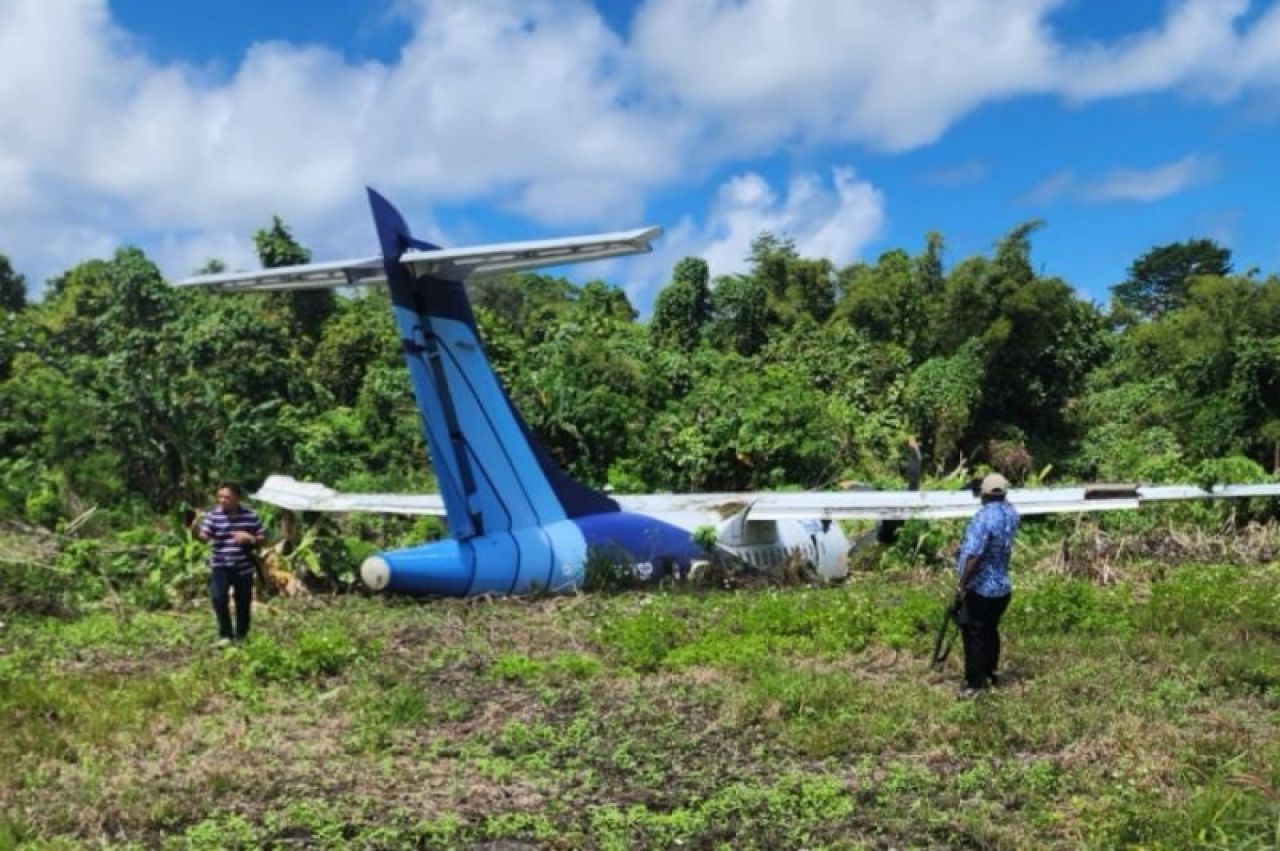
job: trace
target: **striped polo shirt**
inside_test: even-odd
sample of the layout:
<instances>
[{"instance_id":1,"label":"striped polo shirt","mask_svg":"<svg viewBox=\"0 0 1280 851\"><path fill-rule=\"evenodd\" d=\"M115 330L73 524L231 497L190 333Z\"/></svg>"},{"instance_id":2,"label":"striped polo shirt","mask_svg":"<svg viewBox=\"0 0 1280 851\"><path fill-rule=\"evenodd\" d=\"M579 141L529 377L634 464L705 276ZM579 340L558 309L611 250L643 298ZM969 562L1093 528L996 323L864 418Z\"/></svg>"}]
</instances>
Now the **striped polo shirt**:
<instances>
[{"instance_id":1,"label":"striped polo shirt","mask_svg":"<svg viewBox=\"0 0 1280 851\"><path fill-rule=\"evenodd\" d=\"M241 544L234 540L233 533L239 531L248 532L256 538L266 532L258 516L253 510L241 505L235 513L227 514L220 505L206 514L201 524L200 533L208 539L211 545L210 568L216 570L252 570L254 566L253 554L255 543Z\"/></svg>"}]
</instances>

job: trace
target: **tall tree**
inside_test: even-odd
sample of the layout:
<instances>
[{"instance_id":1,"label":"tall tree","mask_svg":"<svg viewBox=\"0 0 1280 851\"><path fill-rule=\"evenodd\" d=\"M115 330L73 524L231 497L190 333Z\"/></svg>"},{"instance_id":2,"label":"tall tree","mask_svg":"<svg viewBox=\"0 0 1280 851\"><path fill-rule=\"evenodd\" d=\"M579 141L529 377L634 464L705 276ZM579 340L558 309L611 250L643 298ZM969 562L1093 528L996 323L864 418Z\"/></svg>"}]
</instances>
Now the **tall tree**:
<instances>
[{"instance_id":1,"label":"tall tree","mask_svg":"<svg viewBox=\"0 0 1280 851\"><path fill-rule=\"evenodd\" d=\"M995 257L993 261L995 273L1006 293L1031 281L1035 276L1030 259L1031 235L1044 226L1044 220L1035 219L1020 224L1003 237L997 244Z\"/></svg>"},{"instance_id":2,"label":"tall tree","mask_svg":"<svg viewBox=\"0 0 1280 851\"><path fill-rule=\"evenodd\" d=\"M342 300L335 315L327 324L310 360L309 371L313 378L332 393L338 405L353 406L364 383L367 372L376 362L393 366L400 362L399 339L390 307L390 301L385 290L375 290L361 296Z\"/></svg>"},{"instance_id":3,"label":"tall tree","mask_svg":"<svg viewBox=\"0 0 1280 851\"><path fill-rule=\"evenodd\" d=\"M944 247L944 239L942 234L936 231L930 231L926 237L926 249L916 260L916 270L921 289L925 298L932 298L937 296L944 290L945 282L942 259Z\"/></svg>"},{"instance_id":4,"label":"tall tree","mask_svg":"<svg viewBox=\"0 0 1280 851\"><path fill-rule=\"evenodd\" d=\"M592 280L583 285L579 291L571 315L581 321L589 321L604 319L626 323L634 321L638 314L630 302L624 290L612 286L600 280Z\"/></svg>"},{"instance_id":5,"label":"tall tree","mask_svg":"<svg viewBox=\"0 0 1280 851\"><path fill-rule=\"evenodd\" d=\"M264 268L276 268L309 263L311 259L310 251L298 243L287 226L278 215L273 215L271 227L257 231L254 235L255 247Z\"/></svg>"},{"instance_id":6,"label":"tall tree","mask_svg":"<svg viewBox=\"0 0 1280 851\"><path fill-rule=\"evenodd\" d=\"M763 282L767 292L771 318L780 324L789 326L802 317L808 317L822 323L830 317L835 307L837 277L832 263L827 259L803 258L799 256L793 240L789 237L779 237L767 231L759 234L752 240L749 257L751 274Z\"/></svg>"},{"instance_id":7,"label":"tall tree","mask_svg":"<svg viewBox=\"0 0 1280 851\"><path fill-rule=\"evenodd\" d=\"M553 332L559 318L569 310L574 301L577 291L573 283L564 278L528 272L480 277L468 281L466 286L472 305L478 311L488 311L507 328L527 343L537 343Z\"/></svg>"},{"instance_id":8,"label":"tall tree","mask_svg":"<svg viewBox=\"0 0 1280 851\"><path fill-rule=\"evenodd\" d=\"M1192 280L1197 277L1208 276L1224 277L1232 272L1231 251L1208 239L1196 239L1156 247L1142 255L1129 267L1127 280L1111 288L1113 296L1118 304L1135 311L1142 317L1149 318L1157 317L1186 304Z\"/></svg>"},{"instance_id":9,"label":"tall tree","mask_svg":"<svg viewBox=\"0 0 1280 851\"><path fill-rule=\"evenodd\" d=\"M105 357L96 362L97 379L93 394L101 408L96 420L104 442L118 455L125 481L133 492L146 495L156 505L165 504L175 496L183 473L185 434L172 426L189 415L172 391L178 370L169 333L178 303L179 294L166 285L158 269L138 247L120 248L106 267L111 296L102 315L91 317L101 330Z\"/></svg>"},{"instance_id":10,"label":"tall tree","mask_svg":"<svg viewBox=\"0 0 1280 851\"><path fill-rule=\"evenodd\" d=\"M21 311L26 305L26 284L24 276L14 271L7 256L0 254L0 311L9 311L14 312Z\"/></svg>"},{"instance_id":11,"label":"tall tree","mask_svg":"<svg viewBox=\"0 0 1280 851\"><path fill-rule=\"evenodd\" d=\"M903 250L895 249L882 254L875 265L859 264L844 272L845 292L838 311L855 327L862 329L872 341L879 343L894 343L902 346L921 360L927 329L926 312L929 304L922 291L922 283L910 258Z\"/></svg>"},{"instance_id":12,"label":"tall tree","mask_svg":"<svg viewBox=\"0 0 1280 851\"><path fill-rule=\"evenodd\" d=\"M790 301L798 307L800 312L804 312L819 322L825 322L833 313L835 305L835 276L832 264L828 259L798 259L790 264L787 293Z\"/></svg>"},{"instance_id":13,"label":"tall tree","mask_svg":"<svg viewBox=\"0 0 1280 851\"><path fill-rule=\"evenodd\" d=\"M754 354L766 343L768 320L768 293L764 283L754 275L729 275L717 277L712 295L714 317L713 340L717 346L732 348L742 355L749 356Z\"/></svg>"},{"instance_id":14,"label":"tall tree","mask_svg":"<svg viewBox=\"0 0 1280 851\"><path fill-rule=\"evenodd\" d=\"M273 215L271 227L254 232L254 242L259 258L264 268L277 268L309 263L311 259L310 251L297 242L280 217ZM299 290L287 294L286 303L291 322L295 329L312 341L318 340L323 323L334 313L336 304L332 290Z\"/></svg>"},{"instance_id":15,"label":"tall tree","mask_svg":"<svg viewBox=\"0 0 1280 851\"><path fill-rule=\"evenodd\" d=\"M749 259L752 273L765 284L771 300L784 298L788 282L788 267L798 256L793 239L789 237L780 237L766 230L758 235L751 241Z\"/></svg>"},{"instance_id":16,"label":"tall tree","mask_svg":"<svg viewBox=\"0 0 1280 851\"><path fill-rule=\"evenodd\" d=\"M1275 465L1275 422L1280 421L1280 279L1270 278L1261 282L1242 276L1199 276L1189 288L1184 306L1122 331L1114 358L1090 378L1086 391L1073 406L1086 432L1081 442L1079 467L1132 477L1179 474L1174 462L1181 465L1230 454L1243 454L1260 464Z\"/></svg>"},{"instance_id":17,"label":"tall tree","mask_svg":"<svg viewBox=\"0 0 1280 851\"><path fill-rule=\"evenodd\" d=\"M695 348L700 341L702 329L711 317L711 295L708 283L709 272L706 262L700 258L686 257L677 264L671 282L659 293L650 325L650 333L657 344L688 350Z\"/></svg>"}]
</instances>

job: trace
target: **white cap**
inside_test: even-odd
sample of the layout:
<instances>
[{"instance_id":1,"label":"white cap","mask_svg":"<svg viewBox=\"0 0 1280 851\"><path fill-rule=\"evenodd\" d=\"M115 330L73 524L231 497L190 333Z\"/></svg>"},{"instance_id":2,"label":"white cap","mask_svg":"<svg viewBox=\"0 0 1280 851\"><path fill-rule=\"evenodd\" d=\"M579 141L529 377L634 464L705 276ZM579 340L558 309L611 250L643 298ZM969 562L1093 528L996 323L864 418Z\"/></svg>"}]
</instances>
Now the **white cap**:
<instances>
[{"instance_id":1,"label":"white cap","mask_svg":"<svg viewBox=\"0 0 1280 851\"><path fill-rule=\"evenodd\" d=\"M984 477L981 483L980 493L984 496L993 495L1002 495L1006 494L1009 488L1009 483L1005 477L998 473L991 473Z\"/></svg>"}]
</instances>

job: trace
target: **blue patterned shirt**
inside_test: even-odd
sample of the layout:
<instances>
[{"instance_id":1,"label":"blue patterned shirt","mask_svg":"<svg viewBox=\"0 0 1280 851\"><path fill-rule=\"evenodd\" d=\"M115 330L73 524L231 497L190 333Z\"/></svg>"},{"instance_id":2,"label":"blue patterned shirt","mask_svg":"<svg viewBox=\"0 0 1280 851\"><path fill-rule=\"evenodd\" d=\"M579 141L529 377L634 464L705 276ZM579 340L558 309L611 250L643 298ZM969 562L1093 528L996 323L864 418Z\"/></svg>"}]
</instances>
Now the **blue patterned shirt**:
<instances>
[{"instance_id":1,"label":"blue patterned shirt","mask_svg":"<svg viewBox=\"0 0 1280 851\"><path fill-rule=\"evenodd\" d=\"M984 504L970 522L966 529L957 559L957 579L963 576L964 567L970 556L979 555L979 562L967 588L984 597L1000 597L1010 594L1012 590L1008 570L1014 539L1019 523L1019 515L1011 505L1003 500Z\"/></svg>"}]
</instances>

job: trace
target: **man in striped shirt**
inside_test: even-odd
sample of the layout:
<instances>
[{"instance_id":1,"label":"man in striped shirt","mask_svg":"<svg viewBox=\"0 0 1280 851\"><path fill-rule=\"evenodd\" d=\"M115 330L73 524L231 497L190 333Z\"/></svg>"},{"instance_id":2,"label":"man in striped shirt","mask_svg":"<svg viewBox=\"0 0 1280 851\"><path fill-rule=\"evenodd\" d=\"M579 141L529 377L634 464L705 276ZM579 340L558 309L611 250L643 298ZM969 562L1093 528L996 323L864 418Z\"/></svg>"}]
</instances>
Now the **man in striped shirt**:
<instances>
[{"instance_id":1,"label":"man in striped shirt","mask_svg":"<svg viewBox=\"0 0 1280 851\"><path fill-rule=\"evenodd\" d=\"M220 647L244 639L249 631L255 561L255 548L265 540L265 531L257 514L241 504L241 491L235 484L222 484L216 494L217 506L205 515L196 532L200 539L211 543L210 562L210 595L217 621ZM230 610L230 592L235 592L235 627L233 632Z\"/></svg>"}]
</instances>

